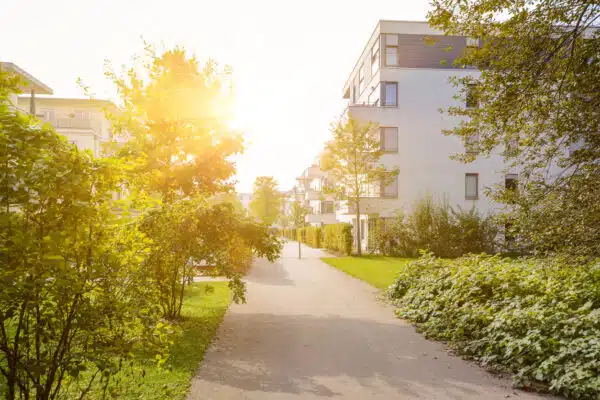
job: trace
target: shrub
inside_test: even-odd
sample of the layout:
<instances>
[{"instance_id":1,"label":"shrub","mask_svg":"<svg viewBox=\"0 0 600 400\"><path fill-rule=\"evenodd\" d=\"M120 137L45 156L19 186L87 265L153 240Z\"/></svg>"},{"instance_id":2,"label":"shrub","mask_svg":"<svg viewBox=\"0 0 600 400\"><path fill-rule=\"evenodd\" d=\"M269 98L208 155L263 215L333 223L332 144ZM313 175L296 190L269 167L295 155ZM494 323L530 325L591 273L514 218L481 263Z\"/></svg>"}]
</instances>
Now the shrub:
<instances>
[{"instance_id":1,"label":"shrub","mask_svg":"<svg viewBox=\"0 0 600 400\"><path fill-rule=\"evenodd\" d=\"M338 223L334 224L326 225L324 229L324 238L323 242L325 248L334 252L350 255L352 251L353 240L352 231L352 225L347 223Z\"/></svg>"},{"instance_id":2,"label":"shrub","mask_svg":"<svg viewBox=\"0 0 600 400\"><path fill-rule=\"evenodd\" d=\"M415 204L412 214L406 216L402 213L398 213L396 217L391 219L371 221L369 225L369 252L396 256L415 257L419 254L419 250L426 250L442 257L456 257L469 253L494 252L497 229L490 217L482 217L475 208L465 211L459 207L455 208L450 207L446 202L439 204L434 203L431 197L426 197Z\"/></svg>"},{"instance_id":3,"label":"shrub","mask_svg":"<svg viewBox=\"0 0 600 400\"><path fill-rule=\"evenodd\" d=\"M305 228L306 245L307 244L312 247L317 248L321 248L322 244L322 239L323 231L321 227L309 226Z\"/></svg>"},{"instance_id":4,"label":"shrub","mask_svg":"<svg viewBox=\"0 0 600 400\"><path fill-rule=\"evenodd\" d=\"M387 293L397 306L397 316L411 320L429 337L446 341L462 354L493 368L512 373L520 386L528 386L534 383L546 383L551 391L575 398L598 398L600 392L600 264L577 266L558 258L546 259L509 259L496 256L479 255L450 260L439 259L428 253L402 271Z\"/></svg>"}]
</instances>

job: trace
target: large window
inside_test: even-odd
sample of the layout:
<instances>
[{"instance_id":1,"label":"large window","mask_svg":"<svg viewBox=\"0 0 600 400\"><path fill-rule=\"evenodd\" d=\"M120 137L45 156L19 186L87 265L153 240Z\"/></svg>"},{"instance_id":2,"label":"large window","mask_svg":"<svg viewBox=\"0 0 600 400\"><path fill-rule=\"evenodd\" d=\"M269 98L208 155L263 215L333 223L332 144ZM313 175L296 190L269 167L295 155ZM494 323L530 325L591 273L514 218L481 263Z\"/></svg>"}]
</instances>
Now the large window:
<instances>
[{"instance_id":1,"label":"large window","mask_svg":"<svg viewBox=\"0 0 600 400\"><path fill-rule=\"evenodd\" d=\"M397 95L398 97L397 88L397 82L382 82L381 87L382 87L382 91L381 106L397 106Z\"/></svg>"},{"instance_id":2,"label":"large window","mask_svg":"<svg viewBox=\"0 0 600 400\"><path fill-rule=\"evenodd\" d=\"M378 37L372 48L371 53L371 75L375 74L379 69L380 63L380 42Z\"/></svg>"},{"instance_id":3,"label":"large window","mask_svg":"<svg viewBox=\"0 0 600 400\"><path fill-rule=\"evenodd\" d=\"M394 153L398 152L398 127L380 127L380 146L381 151L390 153Z\"/></svg>"},{"instance_id":4,"label":"large window","mask_svg":"<svg viewBox=\"0 0 600 400\"><path fill-rule=\"evenodd\" d=\"M381 196L381 197L394 198L398 197L398 178L396 175L391 182L390 182L386 185L382 185Z\"/></svg>"},{"instance_id":5,"label":"large window","mask_svg":"<svg viewBox=\"0 0 600 400\"><path fill-rule=\"evenodd\" d=\"M478 179L479 175L476 173L467 173L465 176L465 200L478 200Z\"/></svg>"},{"instance_id":6,"label":"large window","mask_svg":"<svg viewBox=\"0 0 600 400\"><path fill-rule=\"evenodd\" d=\"M363 63L360 67L358 74L359 86L359 94L363 92L364 89L366 84L365 71L365 64Z\"/></svg>"},{"instance_id":7,"label":"large window","mask_svg":"<svg viewBox=\"0 0 600 400\"><path fill-rule=\"evenodd\" d=\"M332 201L323 201L321 204L321 213L324 214L329 214L334 213L334 202Z\"/></svg>"},{"instance_id":8,"label":"large window","mask_svg":"<svg viewBox=\"0 0 600 400\"><path fill-rule=\"evenodd\" d=\"M466 89L466 108L477 108L479 104L477 94L477 86L474 84L469 84Z\"/></svg>"},{"instance_id":9,"label":"large window","mask_svg":"<svg viewBox=\"0 0 600 400\"><path fill-rule=\"evenodd\" d=\"M385 66L398 66L398 47L399 43L397 34L385 34Z\"/></svg>"}]
</instances>

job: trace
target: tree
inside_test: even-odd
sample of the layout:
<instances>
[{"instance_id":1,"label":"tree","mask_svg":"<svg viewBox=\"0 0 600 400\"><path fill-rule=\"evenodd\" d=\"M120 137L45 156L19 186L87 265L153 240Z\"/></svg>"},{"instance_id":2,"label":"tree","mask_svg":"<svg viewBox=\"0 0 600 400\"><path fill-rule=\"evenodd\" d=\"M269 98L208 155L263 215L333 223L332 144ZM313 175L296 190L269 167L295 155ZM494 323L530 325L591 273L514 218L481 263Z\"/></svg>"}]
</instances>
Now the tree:
<instances>
[{"instance_id":1,"label":"tree","mask_svg":"<svg viewBox=\"0 0 600 400\"><path fill-rule=\"evenodd\" d=\"M469 146L467 153L456 156L462 162L472 162L476 156L474 150L484 157L497 148L504 149L508 170L519 172L519 182L516 189L511 184L490 188L494 198L507 204L505 217L524 240L532 245L532 250L542 252L563 251L580 256L598 256L600 252L600 158L600 33L596 26L600 18L600 8L597 2L584 0L503 2L499 0L433 0L433 8L429 15L430 24L450 35L461 35L480 39L479 47L471 47L455 62L460 65L478 67L481 73L452 80L460 90L458 97L464 100L469 96L471 107L451 107L446 111L451 115L465 117L460 124L444 134L461 136Z\"/></svg>"},{"instance_id":2,"label":"tree","mask_svg":"<svg viewBox=\"0 0 600 400\"><path fill-rule=\"evenodd\" d=\"M253 254L261 255L273 260L279 253L279 242L263 225L246 220L232 202L223 202L223 197L230 196L235 165L230 157L242 151L242 136L229 129L231 95L229 85L229 69L219 72L214 61L208 61L201 70L196 59L188 56L182 48L175 48L158 55L150 48L146 48L147 62L132 67L122 76L108 71L121 96L120 109L112 118L116 134L127 140L116 149L116 158L128 164L129 185L137 195L135 203L141 213L141 231L153 242L143 263L153 274L153 283L158 293L158 300L164 316L170 319L180 318L185 286L190 280L195 264L204 263L216 267L221 274L231 279L236 300L243 300L244 287L239 274L240 264L249 263Z\"/></svg>"},{"instance_id":3,"label":"tree","mask_svg":"<svg viewBox=\"0 0 600 400\"><path fill-rule=\"evenodd\" d=\"M282 196L277 189L277 183L273 177L263 176L258 176L255 181L252 198L250 205L251 214L267 225L272 225L278 218L281 213L282 201Z\"/></svg>"},{"instance_id":4,"label":"tree","mask_svg":"<svg viewBox=\"0 0 600 400\"><path fill-rule=\"evenodd\" d=\"M154 292L141 265L149 242L138 232L136 224L122 224L117 214L113 212L112 194L121 180L120 168L111 160L96 160L88 153L80 151L47 126L41 127L31 117L16 113L0 102L0 249L0 395L12 400L18 398L53 399L67 391L81 398L96 384L107 385L110 378L140 345L148 349L158 339L160 311L154 304Z\"/></svg>"},{"instance_id":5,"label":"tree","mask_svg":"<svg viewBox=\"0 0 600 400\"><path fill-rule=\"evenodd\" d=\"M378 126L372 122L366 123L360 123L350 116L344 120L338 121L332 128L333 139L326 144L326 151L321 164L321 169L326 171L334 184L326 190L333 192L338 200L347 200L350 207L354 207L356 218L356 231L357 254L362 256L360 223L361 211L361 199L367 195L377 195L396 178L399 171L397 167L387 171L379 162L382 153L380 147Z\"/></svg>"},{"instance_id":6,"label":"tree","mask_svg":"<svg viewBox=\"0 0 600 400\"><path fill-rule=\"evenodd\" d=\"M292 203L291 208L291 218L293 225L297 228L303 226L305 222L305 218L309 211L302 205L300 201L297 200Z\"/></svg>"},{"instance_id":7,"label":"tree","mask_svg":"<svg viewBox=\"0 0 600 400\"><path fill-rule=\"evenodd\" d=\"M231 114L232 95L229 86L229 68L219 71L214 61L208 61L201 69L197 60L187 55L183 48L173 48L158 56L152 48L146 47L146 63L132 66L121 76L108 69L107 74L114 83L120 96L120 110L112 116L114 134L128 140L119 149L118 155L130 165L131 186L150 196L159 195L161 203L169 203L183 197L200 194L208 195L231 190L230 179L235 171L235 166L230 157L243 151L241 134L229 129L228 124Z\"/></svg>"}]
</instances>

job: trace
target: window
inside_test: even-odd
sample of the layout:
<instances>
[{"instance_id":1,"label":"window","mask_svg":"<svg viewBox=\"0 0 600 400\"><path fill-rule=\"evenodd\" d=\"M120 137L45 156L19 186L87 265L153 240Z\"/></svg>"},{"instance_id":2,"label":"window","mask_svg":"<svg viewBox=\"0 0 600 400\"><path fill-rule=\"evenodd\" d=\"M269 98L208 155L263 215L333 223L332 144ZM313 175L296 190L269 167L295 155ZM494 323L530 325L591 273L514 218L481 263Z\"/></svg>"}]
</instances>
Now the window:
<instances>
[{"instance_id":1,"label":"window","mask_svg":"<svg viewBox=\"0 0 600 400\"><path fill-rule=\"evenodd\" d=\"M398 127L380 127L380 146L381 151L392 153L398 152Z\"/></svg>"},{"instance_id":2,"label":"window","mask_svg":"<svg viewBox=\"0 0 600 400\"><path fill-rule=\"evenodd\" d=\"M464 139L465 148L465 152L469 154L478 154L479 152L478 148L479 140L479 135L476 131L474 134L469 136Z\"/></svg>"},{"instance_id":3,"label":"window","mask_svg":"<svg viewBox=\"0 0 600 400\"><path fill-rule=\"evenodd\" d=\"M361 240L364 240L365 238L365 220L361 220L360 222Z\"/></svg>"},{"instance_id":4,"label":"window","mask_svg":"<svg viewBox=\"0 0 600 400\"><path fill-rule=\"evenodd\" d=\"M334 213L334 205L333 201L323 201L321 205L321 210L322 214L329 214Z\"/></svg>"},{"instance_id":5,"label":"window","mask_svg":"<svg viewBox=\"0 0 600 400\"><path fill-rule=\"evenodd\" d=\"M381 106L397 106L397 82L382 82L382 97Z\"/></svg>"},{"instance_id":6,"label":"window","mask_svg":"<svg viewBox=\"0 0 600 400\"><path fill-rule=\"evenodd\" d=\"M379 39L378 37L372 48L371 53L371 75L378 71L380 64L380 44Z\"/></svg>"},{"instance_id":7,"label":"window","mask_svg":"<svg viewBox=\"0 0 600 400\"><path fill-rule=\"evenodd\" d=\"M518 175L516 174L506 174L505 179L505 189L510 190L516 190L518 185Z\"/></svg>"},{"instance_id":8,"label":"window","mask_svg":"<svg viewBox=\"0 0 600 400\"><path fill-rule=\"evenodd\" d=\"M390 198L394 198L398 197L398 178L396 175L391 182L384 186L382 184L382 189L381 191L382 197Z\"/></svg>"},{"instance_id":9,"label":"window","mask_svg":"<svg viewBox=\"0 0 600 400\"><path fill-rule=\"evenodd\" d=\"M399 55L398 47L399 43L398 39L398 35L394 34L386 34L385 37L385 48L386 52L385 65L388 66L398 66L398 53Z\"/></svg>"},{"instance_id":10,"label":"window","mask_svg":"<svg viewBox=\"0 0 600 400\"><path fill-rule=\"evenodd\" d=\"M467 173L465 176L465 200L478 200L478 173Z\"/></svg>"},{"instance_id":11,"label":"window","mask_svg":"<svg viewBox=\"0 0 600 400\"><path fill-rule=\"evenodd\" d=\"M359 93L363 93L362 92L366 83L365 76L365 64L363 63L360 68L358 73L359 87Z\"/></svg>"},{"instance_id":12,"label":"window","mask_svg":"<svg viewBox=\"0 0 600 400\"><path fill-rule=\"evenodd\" d=\"M381 89L379 83L373 89L368 98L368 104L370 105L379 106L380 100Z\"/></svg>"},{"instance_id":13,"label":"window","mask_svg":"<svg viewBox=\"0 0 600 400\"><path fill-rule=\"evenodd\" d=\"M477 89L475 84L468 84L467 88L466 89L466 108L477 108L478 106Z\"/></svg>"}]
</instances>

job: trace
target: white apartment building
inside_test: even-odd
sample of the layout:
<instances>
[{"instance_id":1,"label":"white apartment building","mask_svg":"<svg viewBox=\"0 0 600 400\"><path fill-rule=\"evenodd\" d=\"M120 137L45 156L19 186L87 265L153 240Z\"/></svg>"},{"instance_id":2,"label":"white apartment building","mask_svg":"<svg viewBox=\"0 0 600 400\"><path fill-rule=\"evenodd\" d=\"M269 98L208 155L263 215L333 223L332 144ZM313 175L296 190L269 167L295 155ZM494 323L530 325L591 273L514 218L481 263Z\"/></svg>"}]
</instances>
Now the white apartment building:
<instances>
[{"instance_id":1,"label":"white apartment building","mask_svg":"<svg viewBox=\"0 0 600 400\"><path fill-rule=\"evenodd\" d=\"M325 193L324 190L327 184L327 174L321 170L319 164L320 161L318 157L314 163L301 174L297 179L297 184L294 189L294 193L299 199L303 206L307 208L308 212L305 218L305 222L309 225L320 226L337 222L335 211L335 204L334 197L330 194Z\"/></svg>"},{"instance_id":2,"label":"white apartment building","mask_svg":"<svg viewBox=\"0 0 600 400\"><path fill-rule=\"evenodd\" d=\"M22 112L34 115L43 123L50 123L58 133L66 137L69 142L76 145L81 149L91 150L95 157L102 155L102 144L111 140L110 125L104 114L105 109L114 110L114 104L107 100L80 98L64 98L49 96L53 94L53 90L23 69L13 63L7 62L0 62L0 70L19 76L23 85L19 88L24 95L11 94L9 100L12 106Z\"/></svg>"},{"instance_id":3,"label":"white apartment building","mask_svg":"<svg viewBox=\"0 0 600 400\"><path fill-rule=\"evenodd\" d=\"M107 100L80 98L35 97L35 116L43 122L51 124L58 133L66 137L68 141L81 149L91 150L95 157L101 156L103 152L102 145L111 140L110 122L105 118L105 109L110 109L114 107L113 103ZM30 110L31 96L19 96L18 101L18 108Z\"/></svg>"},{"instance_id":4,"label":"white apartment building","mask_svg":"<svg viewBox=\"0 0 600 400\"><path fill-rule=\"evenodd\" d=\"M450 77L479 74L477 69L454 67L452 62L469 46L477 46L478 42L469 38L456 36L445 36L442 32L434 30L425 22L391 21L382 20L376 26L344 86L344 98L349 100L347 112L359 121L379 123L383 155L381 161L385 167L398 167L400 171L396 181L388 186L371 190L361 203L361 212L365 214L361 221L362 241L366 245L369 216L392 217L399 209L409 212L417 200L429 195L438 201L448 201L450 205L468 209L475 207L484 215L499 208L483 192L482 188L516 178L514 174L507 175L501 150L487 158L482 157L467 165L450 159L450 155L463 152L465 147L460 138L441 134L442 130L454 127L461 120L439 112L460 103L454 97L458 91L449 81ZM340 221L357 224L354 210L343 204L338 209L336 217Z\"/></svg>"}]
</instances>

